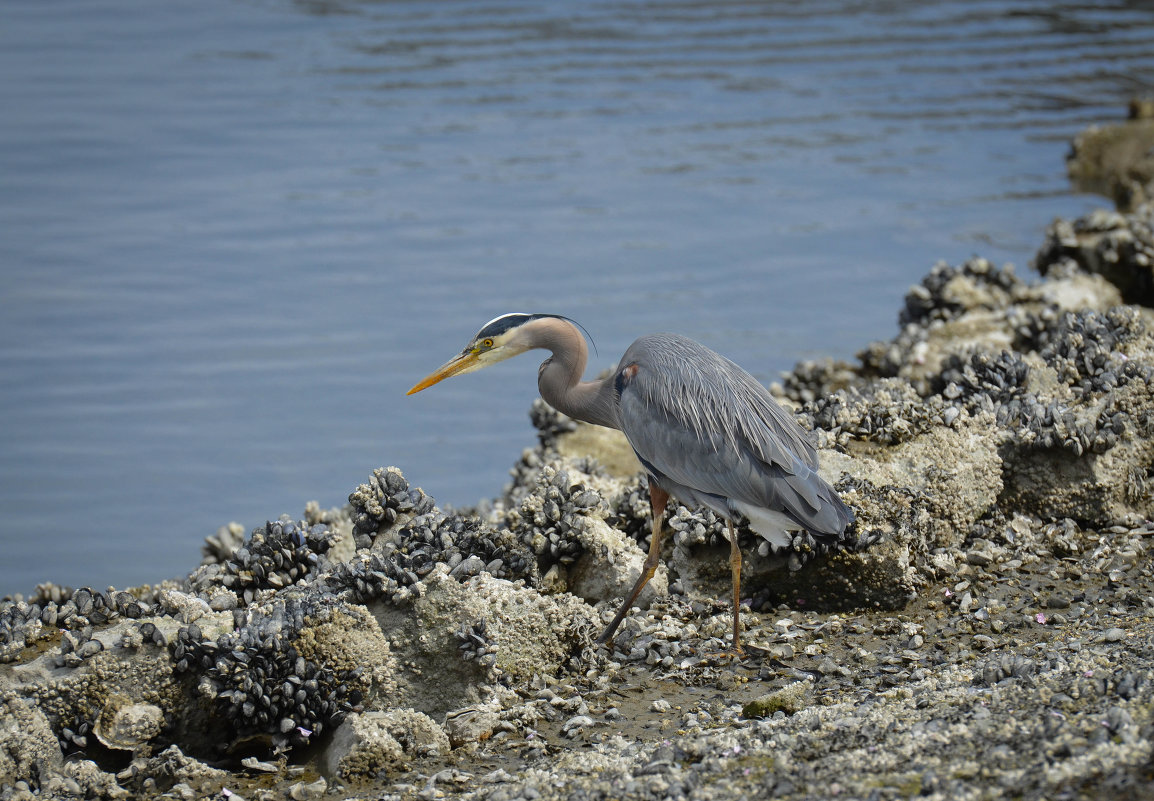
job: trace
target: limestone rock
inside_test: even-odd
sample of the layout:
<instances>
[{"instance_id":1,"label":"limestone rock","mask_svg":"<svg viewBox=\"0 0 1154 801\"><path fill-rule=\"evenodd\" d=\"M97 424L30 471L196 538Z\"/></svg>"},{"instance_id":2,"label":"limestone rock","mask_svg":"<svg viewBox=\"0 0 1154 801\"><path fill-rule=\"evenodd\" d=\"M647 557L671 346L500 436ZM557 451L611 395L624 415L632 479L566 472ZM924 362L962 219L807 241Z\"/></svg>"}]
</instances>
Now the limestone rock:
<instances>
[{"instance_id":1,"label":"limestone rock","mask_svg":"<svg viewBox=\"0 0 1154 801\"><path fill-rule=\"evenodd\" d=\"M499 724L500 718L498 714L500 707L492 708L488 705L473 705L446 713L442 727L453 747L458 747L466 743L488 740Z\"/></svg>"},{"instance_id":2,"label":"limestone rock","mask_svg":"<svg viewBox=\"0 0 1154 801\"><path fill-rule=\"evenodd\" d=\"M569 571L568 590L591 604L606 601L622 602L639 577L646 555L637 545L599 519L585 518L577 536L585 550ZM664 566L660 564L635 603L636 607L647 608L654 598L666 595L668 590L668 573Z\"/></svg>"},{"instance_id":3,"label":"limestone rock","mask_svg":"<svg viewBox=\"0 0 1154 801\"><path fill-rule=\"evenodd\" d=\"M423 580L422 595L411 607L401 608L379 603L370 607L387 636L401 669L398 679L401 704L435 716L479 700L479 687L501 675L515 681L554 673L572 655L590 644L600 625L591 607L571 595L544 596L533 590L483 573L461 584L450 576L444 566L439 566ZM479 630L491 660L465 659L465 653L477 647L467 632Z\"/></svg>"},{"instance_id":4,"label":"limestone rock","mask_svg":"<svg viewBox=\"0 0 1154 801\"><path fill-rule=\"evenodd\" d=\"M427 757L448 754L450 742L444 731L428 716L410 709L395 709L387 712L370 712L349 715L334 733L321 758L322 768L327 775L350 779L371 779L405 758Z\"/></svg>"}]
</instances>

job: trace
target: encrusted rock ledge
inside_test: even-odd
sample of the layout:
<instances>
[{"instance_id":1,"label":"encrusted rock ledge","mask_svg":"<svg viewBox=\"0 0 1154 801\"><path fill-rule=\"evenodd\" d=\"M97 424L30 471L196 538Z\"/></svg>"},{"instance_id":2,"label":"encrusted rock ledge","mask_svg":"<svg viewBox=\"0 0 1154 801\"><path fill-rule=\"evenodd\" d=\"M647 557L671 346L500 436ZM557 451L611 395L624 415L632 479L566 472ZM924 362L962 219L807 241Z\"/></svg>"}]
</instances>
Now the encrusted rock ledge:
<instances>
[{"instance_id":1,"label":"encrusted rock ledge","mask_svg":"<svg viewBox=\"0 0 1154 801\"><path fill-rule=\"evenodd\" d=\"M639 570L649 533L647 494L618 434L571 422L539 403L531 411L541 441L514 467L511 485L485 509L446 513L394 468L376 470L340 510L308 505L299 521L284 516L247 534L234 523L207 540L204 561L185 580L115 592L41 585L33 596L0 602L0 801L42 798L442 798L527 799L716 798L1149 798L1154 791L1154 582L1148 555L1154 524L1154 326L1149 309L1122 303L1149 272L1149 210L1110 218L1109 236L1137 244L1103 249L1101 224L1056 222L1036 264L1045 279L1031 283L982 259L936 267L906 297L896 338L865 347L856 363L801 363L774 389L820 445L823 472L859 513L841 546L824 552L803 536L783 553L769 553L745 530L746 639L754 654L740 663L721 658L730 624L723 525L710 514L676 507L663 569L608 648L592 642ZM1108 271L1085 255L1111 253Z\"/></svg>"}]
</instances>

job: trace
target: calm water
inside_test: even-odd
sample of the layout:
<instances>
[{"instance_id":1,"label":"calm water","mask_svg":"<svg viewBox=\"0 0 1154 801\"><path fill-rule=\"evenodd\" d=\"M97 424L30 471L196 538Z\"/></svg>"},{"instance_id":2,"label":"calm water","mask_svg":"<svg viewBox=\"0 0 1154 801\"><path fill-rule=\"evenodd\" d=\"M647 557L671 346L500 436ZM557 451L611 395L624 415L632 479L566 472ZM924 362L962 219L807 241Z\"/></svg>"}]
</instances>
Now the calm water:
<instances>
[{"instance_id":1,"label":"calm water","mask_svg":"<svg viewBox=\"0 0 1154 801\"><path fill-rule=\"evenodd\" d=\"M539 359L525 357L407 399L405 389L460 348L481 323L507 310L556 311L581 320L597 340L596 368L610 365L638 333L671 329L697 337L770 381L801 357L850 357L869 340L892 336L900 297L938 258L956 262L976 253L1025 268L1052 216L1080 214L1101 201L1070 193L1062 164L1069 138L1086 124L1118 117L1126 100L1154 83L1154 13L1136 3L1056 4L1049 0L923 3L793 2L375 2L6 0L0 26L0 564L0 593L27 591L38 581L121 586L182 574L195 564L202 538L231 519L250 527L286 512L298 517L308 499L335 506L376 466L395 464L442 502L463 506L499 493L511 465L534 438L526 417Z\"/></svg>"}]
</instances>

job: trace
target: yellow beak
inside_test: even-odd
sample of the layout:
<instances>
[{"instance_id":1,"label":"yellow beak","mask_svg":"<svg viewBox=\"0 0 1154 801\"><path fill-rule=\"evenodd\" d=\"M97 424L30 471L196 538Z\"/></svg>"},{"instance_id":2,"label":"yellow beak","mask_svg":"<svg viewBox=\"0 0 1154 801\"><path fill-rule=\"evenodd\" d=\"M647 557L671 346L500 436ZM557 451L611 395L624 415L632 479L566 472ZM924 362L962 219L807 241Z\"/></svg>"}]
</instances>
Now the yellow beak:
<instances>
[{"instance_id":1,"label":"yellow beak","mask_svg":"<svg viewBox=\"0 0 1154 801\"><path fill-rule=\"evenodd\" d=\"M455 357L422 380L405 394L410 395L414 394L445 379L461 373L477 369L482 366L477 353L470 351Z\"/></svg>"}]
</instances>

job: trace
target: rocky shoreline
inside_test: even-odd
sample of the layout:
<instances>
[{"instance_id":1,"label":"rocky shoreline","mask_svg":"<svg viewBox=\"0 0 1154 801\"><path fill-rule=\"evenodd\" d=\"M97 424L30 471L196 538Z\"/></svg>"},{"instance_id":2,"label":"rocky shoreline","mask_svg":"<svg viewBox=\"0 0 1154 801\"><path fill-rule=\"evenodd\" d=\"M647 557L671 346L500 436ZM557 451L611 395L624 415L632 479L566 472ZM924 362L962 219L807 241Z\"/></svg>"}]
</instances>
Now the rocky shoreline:
<instances>
[{"instance_id":1,"label":"rocky shoreline","mask_svg":"<svg viewBox=\"0 0 1154 801\"><path fill-rule=\"evenodd\" d=\"M1154 209L1144 204L1128 214L1105 212L1051 225L1034 265L1043 278L1031 283L982 259L935 267L906 297L896 338L866 346L855 363L803 362L774 389L821 448L822 471L859 515L844 542L823 552L803 536L783 553L768 553L743 531L746 659L723 656L730 625L723 523L706 512L674 508L664 565L608 647L592 642L639 570L649 534L645 484L619 434L570 421L538 402L531 413L540 443L524 453L503 496L479 510L445 511L394 468L376 470L338 510L308 506L299 520L284 516L247 534L234 523L207 540L203 562L186 579L121 591L41 585L34 596L0 601L0 801L54 798L430 799L899 798L1150 798L1154 793L1154 481L1154 320L1147 297L1154 260Z\"/></svg>"}]
</instances>

